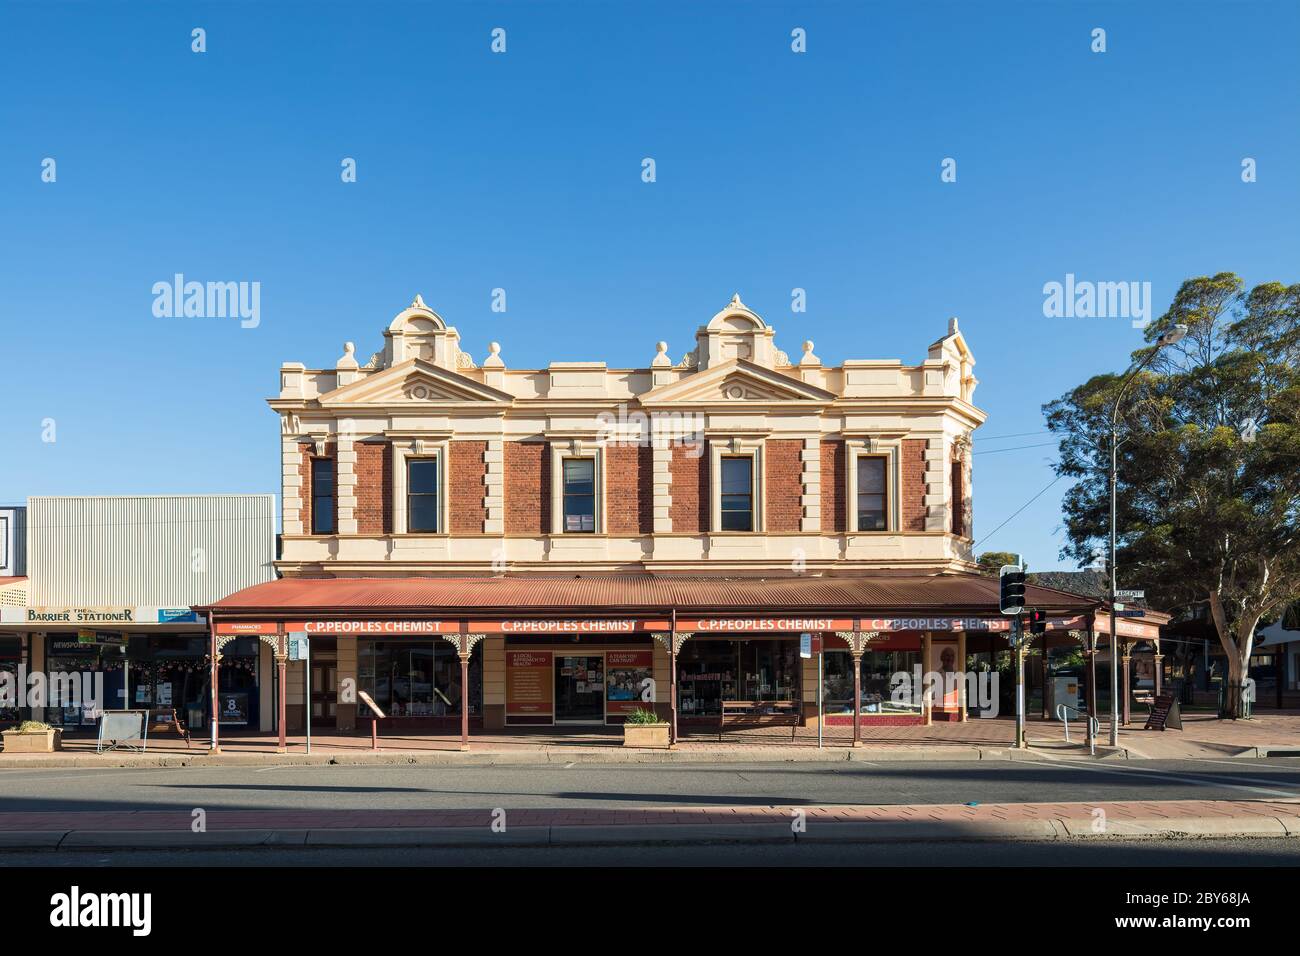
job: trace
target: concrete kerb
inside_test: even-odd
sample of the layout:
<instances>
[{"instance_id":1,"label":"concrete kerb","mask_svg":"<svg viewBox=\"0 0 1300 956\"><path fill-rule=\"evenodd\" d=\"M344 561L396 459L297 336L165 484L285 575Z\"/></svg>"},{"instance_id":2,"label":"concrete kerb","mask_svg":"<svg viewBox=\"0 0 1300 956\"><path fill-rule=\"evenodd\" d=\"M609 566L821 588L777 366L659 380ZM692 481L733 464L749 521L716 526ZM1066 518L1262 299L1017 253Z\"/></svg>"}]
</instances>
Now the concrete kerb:
<instances>
[{"instance_id":1,"label":"concrete kerb","mask_svg":"<svg viewBox=\"0 0 1300 956\"><path fill-rule=\"evenodd\" d=\"M1120 839L1166 839L1300 838L1300 819L1261 816L1232 818L1206 817L1175 819L1109 820L1103 832L1095 831L1093 820L947 821L810 822L802 833L785 823L522 826L497 832L485 827L282 829L221 830L197 833L186 830L160 831L49 831L0 833L0 849L98 850L246 848L285 846L336 847L463 847L689 845L720 843L810 843L875 844L881 843L1102 841Z\"/></svg>"},{"instance_id":2,"label":"concrete kerb","mask_svg":"<svg viewBox=\"0 0 1300 956\"><path fill-rule=\"evenodd\" d=\"M404 765L465 766L584 764L811 763L910 761L960 761L990 759L1035 759L1046 755L1042 750L1018 751L1010 747L885 745L881 746L812 748L748 746L723 750L703 749L646 750L619 748L579 748L551 747L532 750L414 751L393 750L321 753L121 754L103 755L89 754L12 757L7 760L0 754L0 769L173 768L297 766L381 766ZM1099 750L1096 758L1086 754L1052 752L1053 759L1100 759L1115 754Z\"/></svg>"}]
</instances>

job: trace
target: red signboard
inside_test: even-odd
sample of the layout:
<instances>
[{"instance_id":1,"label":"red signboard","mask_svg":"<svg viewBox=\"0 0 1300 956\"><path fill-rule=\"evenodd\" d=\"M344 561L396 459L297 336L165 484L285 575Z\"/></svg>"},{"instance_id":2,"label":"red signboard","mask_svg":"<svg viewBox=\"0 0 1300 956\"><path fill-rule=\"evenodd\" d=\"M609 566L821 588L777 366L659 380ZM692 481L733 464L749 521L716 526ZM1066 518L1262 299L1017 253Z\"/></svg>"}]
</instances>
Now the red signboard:
<instances>
[{"instance_id":1,"label":"red signboard","mask_svg":"<svg viewBox=\"0 0 1300 956\"><path fill-rule=\"evenodd\" d=\"M381 635L385 636L455 634L460 632L460 621L419 620L316 620L285 624L286 631L290 633L302 632L312 635Z\"/></svg>"},{"instance_id":2,"label":"red signboard","mask_svg":"<svg viewBox=\"0 0 1300 956\"><path fill-rule=\"evenodd\" d=\"M552 718L554 711L553 654L548 651L506 651L506 716Z\"/></svg>"},{"instance_id":3,"label":"red signboard","mask_svg":"<svg viewBox=\"0 0 1300 956\"><path fill-rule=\"evenodd\" d=\"M677 625L678 632L701 633L800 633L804 632L849 631L853 629L853 620L827 617L789 617L758 617L708 618L693 620L678 620Z\"/></svg>"},{"instance_id":4,"label":"red signboard","mask_svg":"<svg viewBox=\"0 0 1300 956\"><path fill-rule=\"evenodd\" d=\"M516 619L468 622L467 626L470 633L492 633L538 635L571 634L629 634L643 629L641 622L631 619L576 618L572 619Z\"/></svg>"},{"instance_id":5,"label":"red signboard","mask_svg":"<svg viewBox=\"0 0 1300 956\"><path fill-rule=\"evenodd\" d=\"M279 633L279 624L274 622L236 622L227 621L215 623L215 633L219 635L274 635Z\"/></svg>"}]
</instances>

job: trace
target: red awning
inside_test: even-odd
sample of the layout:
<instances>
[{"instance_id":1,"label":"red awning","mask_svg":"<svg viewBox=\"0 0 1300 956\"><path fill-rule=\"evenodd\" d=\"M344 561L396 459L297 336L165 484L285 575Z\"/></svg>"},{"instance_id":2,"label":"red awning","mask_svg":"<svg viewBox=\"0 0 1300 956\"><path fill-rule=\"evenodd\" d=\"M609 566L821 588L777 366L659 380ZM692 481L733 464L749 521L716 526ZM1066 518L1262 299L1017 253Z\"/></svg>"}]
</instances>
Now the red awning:
<instances>
[{"instance_id":1,"label":"red awning","mask_svg":"<svg viewBox=\"0 0 1300 956\"><path fill-rule=\"evenodd\" d=\"M411 613L447 616L494 614L663 614L675 608L679 613L777 612L930 613L997 615L999 585L996 579L973 574L880 573L874 575L758 578L697 577L645 574L610 574L563 577L547 576L341 578L286 578L244 589L210 605L195 608L225 617L259 614L372 616ZM1096 599L1028 584L1025 605L1057 613L1084 613L1100 606Z\"/></svg>"}]
</instances>

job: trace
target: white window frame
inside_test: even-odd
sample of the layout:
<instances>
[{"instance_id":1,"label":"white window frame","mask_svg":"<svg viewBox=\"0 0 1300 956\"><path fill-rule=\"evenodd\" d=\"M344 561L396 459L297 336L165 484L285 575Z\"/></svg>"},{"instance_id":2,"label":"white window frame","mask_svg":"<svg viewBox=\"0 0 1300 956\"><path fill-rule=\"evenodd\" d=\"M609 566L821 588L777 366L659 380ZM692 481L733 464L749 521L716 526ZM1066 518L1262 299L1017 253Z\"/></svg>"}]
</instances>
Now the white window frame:
<instances>
[{"instance_id":1,"label":"white window frame","mask_svg":"<svg viewBox=\"0 0 1300 956\"><path fill-rule=\"evenodd\" d=\"M606 534L604 446L600 442L590 439L569 439L550 442L551 506L551 534L585 538ZM594 507L595 527L593 532L566 532L564 528L563 501L563 460L578 458L594 460Z\"/></svg>"},{"instance_id":2,"label":"white window frame","mask_svg":"<svg viewBox=\"0 0 1300 956\"><path fill-rule=\"evenodd\" d=\"M902 526L901 509L901 439L866 438L846 440L847 479L846 488L847 521L845 526L850 534L898 534ZM858 497L857 462L860 457L882 457L886 459L885 477L886 481L886 528L882 530L861 530L858 526Z\"/></svg>"},{"instance_id":3,"label":"white window frame","mask_svg":"<svg viewBox=\"0 0 1300 956\"><path fill-rule=\"evenodd\" d=\"M392 517L394 534L415 534L432 537L446 537L449 533L449 442L444 439L431 439L416 438L407 440L393 440L392 445ZM438 532L412 532L408 530L407 499L407 462L413 459L432 459L438 461Z\"/></svg>"},{"instance_id":4,"label":"white window frame","mask_svg":"<svg viewBox=\"0 0 1300 956\"><path fill-rule=\"evenodd\" d=\"M710 458L710 533L722 535L749 535L766 533L765 520L764 439L733 438L720 440L709 440ZM752 491L752 531L724 531L721 527L721 497L722 459L736 457L751 457Z\"/></svg>"}]
</instances>

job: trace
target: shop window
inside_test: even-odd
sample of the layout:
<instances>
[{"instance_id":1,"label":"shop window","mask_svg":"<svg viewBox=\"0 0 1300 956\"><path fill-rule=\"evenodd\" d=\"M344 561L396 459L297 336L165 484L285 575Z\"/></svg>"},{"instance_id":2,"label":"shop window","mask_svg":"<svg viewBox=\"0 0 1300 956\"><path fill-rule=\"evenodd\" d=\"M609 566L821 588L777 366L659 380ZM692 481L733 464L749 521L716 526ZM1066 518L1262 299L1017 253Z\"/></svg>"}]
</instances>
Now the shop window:
<instances>
[{"instance_id":1,"label":"shop window","mask_svg":"<svg viewBox=\"0 0 1300 956\"><path fill-rule=\"evenodd\" d=\"M861 714L910 714L916 711L905 702L895 703L893 699L895 675L905 673L914 678L914 667L920 662L920 653L915 651L869 651L863 654L861 665ZM853 668L852 657L848 650L827 649L824 659L824 690L825 712L829 715L851 715L853 711Z\"/></svg>"},{"instance_id":2,"label":"shop window","mask_svg":"<svg viewBox=\"0 0 1300 956\"><path fill-rule=\"evenodd\" d=\"M881 456L872 456L862 455L857 458L857 531L880 531L887 530L887 459Z\"/></svg>"},{"instance_id":3,"label":"shop window","mask_svg":"<svg viewBox=\"0 0 1300 956\"><path fill-rule=\"evenodd\" d=\"M411 533L439 533L438 458L422 458L407 460L407 531Z\"/></svg>"},{"instance_id":4,"label":"shop window","mask_svg":"<svg viewBox=\"0 0 1300 956\"><path fill-rule=\"evenodd\" d=\"M563 529L564 533L594 533L596 529L595 513L595 458L578 458L565 458L562 463Z\"/></svg>"},{"instance_id":5,"label":"shop window","mask_svg":"<svg viewBox=\"0 0 1300 956\"><path fill-rule=\"evenodd\" d=\"M727 456L721 460L721 497L720 514L722 531L753 531L753 458L749 456Z\"/></svg>"},{"instance_id":6,"label":"shop window","mask_svg":"<svg viewBox=\"0 0 1300 956\"><path fill-rule=\"evenodd\" d=\"M431 718L460 715L462 701L460 660L456 649L441 639L431 642L389 642L358 640L358 687L368 693L388 716L407 718ZM470 715L481 713L482 689L482 654L477 646L469 666L469 693Z\"/></svg>"},{"instance_id":7,"label":"shop window","mask_svg":"<svg viewBox=\"0 0 1300 956\"><path fill-rule=\"evenodd\" d=\"M327 535L335 533L335 471L333 458L312 458L311 463L311 512L312 534Z\"/></svg>"}]
</instances>

